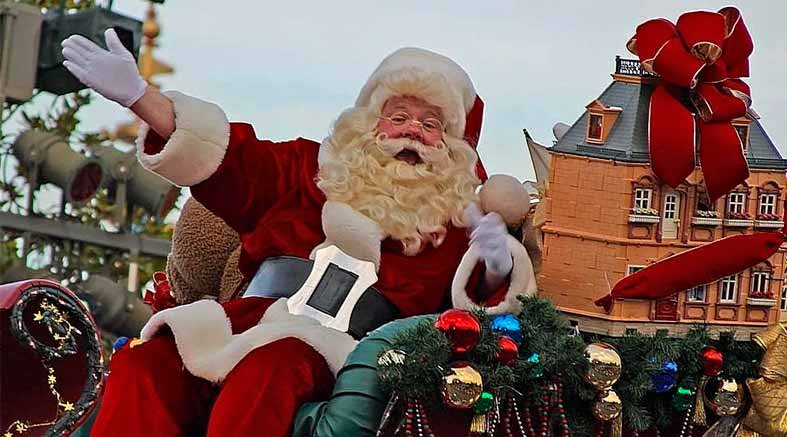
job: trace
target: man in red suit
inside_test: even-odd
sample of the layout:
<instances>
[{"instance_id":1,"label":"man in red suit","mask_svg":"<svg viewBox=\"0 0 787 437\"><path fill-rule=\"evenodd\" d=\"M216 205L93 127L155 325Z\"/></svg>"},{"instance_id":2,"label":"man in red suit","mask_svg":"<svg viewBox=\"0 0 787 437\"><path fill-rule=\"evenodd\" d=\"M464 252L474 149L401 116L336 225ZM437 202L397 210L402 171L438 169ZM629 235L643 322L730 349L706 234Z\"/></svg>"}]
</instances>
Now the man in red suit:
<instances>
[{"instance_id":1,"label":"man in red suit","mask_svg":"<svg viewBox=\"0 0 787 437\"><path fill-rule=\"evenodd\" d=\"M523 247L510 237L499 214L483 215L468 238L465 210L476 200L475 190L484 174L474 150L480 132L482 105L466 72L449 58L422 49L404 48L386 58L364 86L354 106L341 114L332 132L321 144L301 138L280 143L257 139L253 128L247 123L229 123L220 107L177 92L160 93L140 79L133 59L110 29L106 34L108 51L77 35L63 42L64 65L93 90L131 109L145 122L138 140L138 158L145 167L178 185L191 187L192 195L239 233L242 243L240 266L247 285L244 298L222 305L208 299L156 313L141 333L142 344L121 349L113 357L106 392L92 435L184 435L200 431L212 436L256 435L286 436L299 405L329 396L335 375L359 338L392 318L437 312L452 293L466 295L498 312L516 311L516 295L535 293L532 268Z\"/></svg>"}]
</instances>

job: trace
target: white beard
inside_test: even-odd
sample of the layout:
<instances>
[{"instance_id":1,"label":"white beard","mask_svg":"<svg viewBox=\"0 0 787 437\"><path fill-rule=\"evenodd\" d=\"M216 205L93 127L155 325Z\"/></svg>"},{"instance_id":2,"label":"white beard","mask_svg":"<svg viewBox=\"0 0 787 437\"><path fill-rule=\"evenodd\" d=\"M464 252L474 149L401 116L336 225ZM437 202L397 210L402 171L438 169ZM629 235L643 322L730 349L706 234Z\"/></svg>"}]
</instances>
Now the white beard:
<instances>
[{"instance_id":1,"label":"white beard","mask_svg":"<svg viewBox=\"0 0 787 437\"><path fill-rule=\"evenodd\" d=\"M463 211L468 204L476 199L475 189L480 182L475 174L476 154L465 141L449 138L438 147L426 146L416 141L379 137L369 128L364 134L357 129L361 124L357 118L365 115L351 111L343 114L337 122L333 133L322 145L320 169L317 184L329 200L342 202L379 224L384 234L402 242L405 255L416 255L429 243L436 247L443 242L449 224L465 227ZM417 152L422 162L411 164L394 157L404 149Z\"/></svg>"}]
</instances>

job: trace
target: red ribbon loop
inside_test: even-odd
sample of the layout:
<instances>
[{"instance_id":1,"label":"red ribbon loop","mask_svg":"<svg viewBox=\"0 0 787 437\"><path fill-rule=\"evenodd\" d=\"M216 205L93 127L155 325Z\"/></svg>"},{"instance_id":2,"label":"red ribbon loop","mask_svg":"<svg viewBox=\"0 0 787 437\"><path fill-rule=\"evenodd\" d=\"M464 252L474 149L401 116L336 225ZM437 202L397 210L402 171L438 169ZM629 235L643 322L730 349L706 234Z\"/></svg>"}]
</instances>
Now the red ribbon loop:
<instances>
[{"instance_id":1,"label":"red ribbon loop","mask_svg":"<svg viewBox=\"0 0 787 437\"><path fill-rule=\"evenodd\" d=\"M171 292L171 286L165 272L159 272L154 273L152 278L154 290L147 290L143 299L144 303L150 305L153 311L156 312L177 306L177 302Z\"/></svg>"},{"instance_id":2,"label":"red ribbon loop","mask_svg":"<svg viewBox=\"0 0 787 437\"><path fill-rule=\"evenodd\" d=\"M668 185L675 187L684 181L695 168L695 153L699 152L700 160L709 197L715 200L746 179L749 173L741 141L731 123L733 119L744 116L751 102L749 87L738 78L748 77L749 69L748 58L753 50L753 43L738 9L728 6L718 12L696 11L680 15L676 25L665 19L648 20L637 27L636 34L627 45L628 49L638 56L644 69L659 75L660 80L651 98L649 116L649 148L653 171ZM690 110L684 103L687 96L693 106Z\"/></svg>"}]
</instances>

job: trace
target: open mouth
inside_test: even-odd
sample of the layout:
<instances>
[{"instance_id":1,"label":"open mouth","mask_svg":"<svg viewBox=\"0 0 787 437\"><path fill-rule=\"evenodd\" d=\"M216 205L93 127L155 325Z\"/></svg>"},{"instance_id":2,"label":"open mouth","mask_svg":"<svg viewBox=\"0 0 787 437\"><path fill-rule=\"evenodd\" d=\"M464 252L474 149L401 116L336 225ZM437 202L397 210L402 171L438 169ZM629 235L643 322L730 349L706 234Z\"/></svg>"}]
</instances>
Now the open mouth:
<instances>
[{"instance_id":1,"label":"open mouth","mask_svg":"<svg viewBox=\"0 0 787 437\"><path fill-rule=\"evenodd\" d=\"M418 153L415 151L407 149L402 150L402 151L395 155L395 158L399 160L404 161L412 165L423 163L423 161Z\"/></svg>"}]
</instances>

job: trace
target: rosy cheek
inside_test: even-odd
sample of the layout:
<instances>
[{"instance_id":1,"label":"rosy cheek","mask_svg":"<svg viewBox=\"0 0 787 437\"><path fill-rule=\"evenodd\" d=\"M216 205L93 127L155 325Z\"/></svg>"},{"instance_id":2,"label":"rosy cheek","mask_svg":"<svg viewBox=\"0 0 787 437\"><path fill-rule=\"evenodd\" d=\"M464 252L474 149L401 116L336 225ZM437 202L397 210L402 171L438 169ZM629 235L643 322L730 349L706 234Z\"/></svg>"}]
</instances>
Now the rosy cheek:
<instances>
[{"instance_id":1,"label":"rosy cheek","mask_svg":"<svg viewBox=\"0 0 787 437\"><path fill-rule=\"evenodd\" d=\"M442 139L442 134L438 133L431 134L426 134L424 138L424 143L429 146L439 146Z\"/></svg>"}]
</instances>

